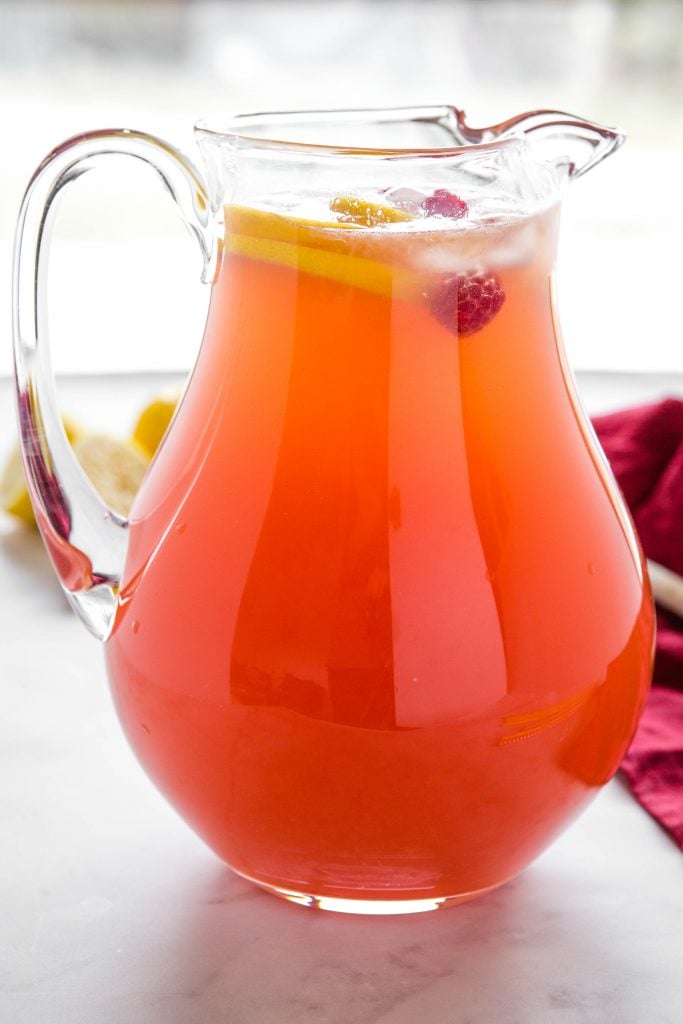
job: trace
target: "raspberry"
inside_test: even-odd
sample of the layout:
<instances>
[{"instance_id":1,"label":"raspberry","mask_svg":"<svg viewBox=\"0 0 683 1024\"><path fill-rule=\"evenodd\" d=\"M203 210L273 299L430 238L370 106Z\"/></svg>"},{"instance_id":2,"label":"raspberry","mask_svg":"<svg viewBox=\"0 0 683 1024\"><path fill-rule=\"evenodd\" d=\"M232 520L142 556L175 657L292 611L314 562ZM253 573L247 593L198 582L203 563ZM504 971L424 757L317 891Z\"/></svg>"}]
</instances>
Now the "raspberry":
<instances>
[{"instance_id":1,"label":"raspberry","mask_svg":"<svg viewBox=\"0 0 683 1024\"><path fill-rule=\"evenodd\" d=\"M462 273L445 278L430 300L431 312L440 323L456 335L466 336L476 333L488 324L497 315L505 300L505 295L499 279L495 273Z\"/></svg>"},{"instance_id":2,"label":"raspberry","mask_svg":"<svg viewBox=\"0 0 683 1024\"><path fill-rule=\"evenodd\" d=\"M423 200L420 209L428 216L438 215L452 219L460 219L468 215L468 204L457 195L444 189L437 189L429 196Z\"/></svg>"}]
</instances>

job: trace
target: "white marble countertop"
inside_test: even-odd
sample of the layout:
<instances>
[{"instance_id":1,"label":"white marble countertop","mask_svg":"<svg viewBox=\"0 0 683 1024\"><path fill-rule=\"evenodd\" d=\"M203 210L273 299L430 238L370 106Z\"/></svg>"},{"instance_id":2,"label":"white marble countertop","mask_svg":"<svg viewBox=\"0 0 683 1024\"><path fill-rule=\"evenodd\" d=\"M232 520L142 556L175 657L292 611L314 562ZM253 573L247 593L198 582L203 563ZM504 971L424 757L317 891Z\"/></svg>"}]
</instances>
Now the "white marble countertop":
<instances>
[{"instance_id":1,"label":"white marble countertop","mask_svg":"<svg viewBox=\"0 0 683 1024\"><path fill-rule=\"evenodd\" d=\"M679 1024L683 997L683 855L616 780L607 785L585 814L519 878L481 900L443 912L405 917L366 919L316 911L285 903L255 889L225 868L169 809L138 767L120 732L108 694L100 649L67 608L36 536L0 518L0 679L3 701L0 730L0 1022L11 1024L406 1024ZM118 378L113 381L71 380L61 392L77 414L119 415L125 433L126 417L160 381ZM604 408L681 389L681 381L592 378L581 382L589 408ZM0 381L0 457L10 444L12 428L8 381Z\"/></svg>"}]
</instances>

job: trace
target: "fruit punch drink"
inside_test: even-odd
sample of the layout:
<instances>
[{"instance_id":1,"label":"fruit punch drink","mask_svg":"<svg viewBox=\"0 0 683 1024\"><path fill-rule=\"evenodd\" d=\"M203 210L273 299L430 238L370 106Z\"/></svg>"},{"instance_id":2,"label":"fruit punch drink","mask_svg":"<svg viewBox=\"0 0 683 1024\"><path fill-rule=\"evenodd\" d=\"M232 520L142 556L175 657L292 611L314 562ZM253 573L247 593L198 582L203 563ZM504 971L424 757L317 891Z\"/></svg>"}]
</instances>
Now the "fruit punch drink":
<instances>
[{"instance_id":1,"label":"fruit punch drink","mask_svg":"<svg viewBox=\"0 0 683 1024\"><path fill-rule=\"evenodd\" d=\"M415 910L465 898L508 880L533 858L617 769L645 699L651 653L652 617L632 528L573 396L557 338L552 282L558 211L553 201L514 215L477 204L477 197L440 187L356 191L309 203L228 204L204 345L181 407L135 505L116 625L106 647L115 701L128 738L153 779L208 844L238 872L291 899L339 909Z\"/></svg>"}]
</instances>

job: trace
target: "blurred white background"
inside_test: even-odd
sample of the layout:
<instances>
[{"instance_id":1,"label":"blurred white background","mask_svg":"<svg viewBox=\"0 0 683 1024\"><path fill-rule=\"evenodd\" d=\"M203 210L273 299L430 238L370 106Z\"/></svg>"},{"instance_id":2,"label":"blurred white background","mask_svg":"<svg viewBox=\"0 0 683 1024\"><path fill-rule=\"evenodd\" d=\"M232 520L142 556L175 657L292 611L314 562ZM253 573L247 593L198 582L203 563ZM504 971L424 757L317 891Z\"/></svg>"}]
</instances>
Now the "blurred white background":
<instances>
[{"instance_id":1,"label":"blurred white background","mask_svg":"<svg viewBox=\"0 0 683 1024\"><path fill-rule=\"evenodd\" d=\"M191 125L204 112L448 102L466 108L471 123L489 123L537 106L562 108L625 129L628 145L596 171L572 185L565 204L559 271L560 312L571 365L580 370L683 372L679 318L679 274L683 219L680 182L683 154L683 4L677 0L222 0L79 0L0 0L0 96L3 129L0 209L0 376L11 373L10 288L12 237L21 194L34 167L51 147L73 133L97 127L136 127L164 135L194 155ZM54 362L57 372L183 371L191 366L201 337L208 290L199 283L200 257L153 174L134 162L115 159L68 190L60 208L51 260L50 303Z\"/></svg>"}]
</instances>

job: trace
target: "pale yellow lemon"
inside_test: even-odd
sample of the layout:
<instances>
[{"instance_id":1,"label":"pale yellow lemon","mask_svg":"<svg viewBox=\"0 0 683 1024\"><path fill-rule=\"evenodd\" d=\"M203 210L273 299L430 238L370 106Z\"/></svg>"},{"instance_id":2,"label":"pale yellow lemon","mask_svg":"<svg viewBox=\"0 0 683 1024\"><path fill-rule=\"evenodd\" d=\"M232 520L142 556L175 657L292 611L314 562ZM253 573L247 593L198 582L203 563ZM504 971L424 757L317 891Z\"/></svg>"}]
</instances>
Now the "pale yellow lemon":
<instances>
[{"instance_id":1,"label":"pale yellow lemon","mask_svg":"<svg viewBox=\"0 0 683 1024\"><path fill-rule=\"evenodd\" d=\"M445 243L448 247L448 232L442 228L426 230L421 223L419 231L411 231L409 244L400 228L404 222L415 220L413 215L403 210L351 196L338 196L330 202L330 209L339 219L318 221L285 213L237 205L227 205L224 210L225 232L224 251L289 267L308 274L331 279L384 296L412 301L421 297L433 272L431 256L438 253Z\"/></svg>"},{"instance_id":2,"label":"pale yellow lemon","mask_svg":"<svg viewBox=\"0 0 683 1024\"><path fill-rule=\"evenodd\" d=\"M80 464L95 488L109 507L123 516L127 515L150 462L159 445L175 411L179 398L178 393L167 393L154 398L143 408L137 419L130 439L122 439L86 430L69 418L64 419L65 431ZM26 483L20 451L17 446L11 453L0 475L0 507L10 515L29 525L35 525L35 519Z\"/></svg>"},{"instance_id":3,"label":"pale yellow lemon","mask_svg":"<svg viewBox=\"0 0 683 1024\"><path fill-rule=\"evenodd\" d=\"M0 506L5 512L29 525L35 525L33 510L26 482L20 450L18 445L10 454L0 474ZM84 433L83 428L72 419L65 416L63 424L67 437L72 444Z\"/></svg>"},{"instance_id":4,"label":"pale yellow lemon","mask_svg":"<svg viewBox=\"0 0 683 1024\"><path fill-rule=\"evenodd\" d=\"M74 453L84 471L108 507L122 516L128 516L135 497L149 465L149 460L139 449L129 442L105 435L88 433L82 436L73 443Z\"/></svg>"},{"instance_id":5,"label":"pale yellow lemon","mask_svg":"<svg viewBox=\"0 0 683 1024\"><path fill-rule=\"evenodd\" d=\"M152 458L160 444L173 416L180 397L179 393L174 392L157 396L145 406L139 415L132 433L132 441L148 459Z\"/></svg>"},{"instance_id":6,"label":"pale yellow lemon","mask_svg":"<svg viewBox=\"0 0 683 1024\"><path fill-rule=\"evenodd\" d=\"M339 220L346 224L355 224L367 227L376 227L390 223L405 222L414 219L411 213L385 204L381 204L350 195L345 195L334 198L330 203L330 209L337 215Z\"/></svg>"},{"instance_id":7,"label":"pale yellow lemon","mask_svg":"<svg viewBox=\"0 0 683 1024\"><path fill-rule=\"evenodd\" d=\"M335 280L385 296L407 297L419 288L413 272L361 256L348 256L337 252L265 238L230 233L223 247L229 252L290 267L303 272Z\"/></svg>"}]
</instances>

